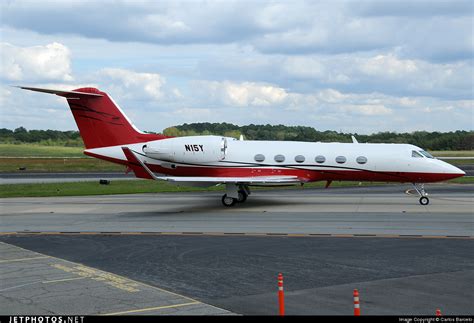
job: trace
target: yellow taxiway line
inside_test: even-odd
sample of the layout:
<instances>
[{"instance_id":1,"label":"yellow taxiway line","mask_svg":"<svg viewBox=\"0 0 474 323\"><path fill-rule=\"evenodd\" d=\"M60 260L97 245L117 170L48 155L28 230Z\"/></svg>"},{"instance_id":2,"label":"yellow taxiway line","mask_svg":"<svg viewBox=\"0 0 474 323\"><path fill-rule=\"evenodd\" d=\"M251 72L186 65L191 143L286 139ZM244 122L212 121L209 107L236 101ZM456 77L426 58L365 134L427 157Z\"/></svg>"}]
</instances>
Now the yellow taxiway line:
<instances>
[{"instance_id":1,"label":"yellow taxiway line","mask_svg":"<svg viewBox=\"0 0 474 323\"><path fill-rule=\"evenodd\" d=\"M131 314L143 312L160 310L165 309L181 307L186 306L201 304L202 303L195 301L197 302L192 302L180 304L170 305L164 306L154 307L124 311L111 313L103 314L101 314L107 316L116 315Z\"/></svg>"}]
</instances>

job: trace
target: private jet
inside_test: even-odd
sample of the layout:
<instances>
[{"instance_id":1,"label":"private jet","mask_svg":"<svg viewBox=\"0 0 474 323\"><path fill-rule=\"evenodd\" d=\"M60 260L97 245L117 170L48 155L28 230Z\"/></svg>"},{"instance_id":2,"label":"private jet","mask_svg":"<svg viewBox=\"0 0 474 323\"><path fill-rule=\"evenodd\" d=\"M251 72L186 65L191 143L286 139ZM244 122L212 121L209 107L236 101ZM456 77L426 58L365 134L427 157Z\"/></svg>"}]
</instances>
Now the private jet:
<instances>
[{"instance_id":1,"label":"private jet","mask_svg":"<svg viewBox=\"0 0 474 323\"><path fill-rule=\"evenodd\" d=\"M108 94L95 88L88 87L69 91L19 86L22 89L52 94L66 98L85 145L84 154L96 158L126 166L137 178L171 182L179 185L202 186L225 185L225 193L222 197L223 205L229 207L246 201L251 192L250 187L261 186L303 185L310 182L326 181L326 188L334 181L366 181L412 183L419 196L419 204L429 205L429 199L424 187L424 183L438 182L464 176L465 172L450 164L436 158L422 148L409 144L373 143L358 143L354 136L352 143L338 143L246 140L214 135L178 137L170 137L159 134L144 133L136 128L122 110Z\"/></svg>"}]
</instances>

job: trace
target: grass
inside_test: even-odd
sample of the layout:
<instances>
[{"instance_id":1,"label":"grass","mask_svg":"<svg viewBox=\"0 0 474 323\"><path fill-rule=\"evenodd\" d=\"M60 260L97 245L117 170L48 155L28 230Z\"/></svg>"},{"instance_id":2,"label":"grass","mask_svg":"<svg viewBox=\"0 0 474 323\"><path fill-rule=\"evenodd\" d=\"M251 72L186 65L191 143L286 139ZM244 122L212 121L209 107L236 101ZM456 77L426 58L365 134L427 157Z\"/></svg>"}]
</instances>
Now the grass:
<instances>
[{"instance_id":1,"label":"grass","mask_svg":"<svg viewBox=\"0 0 474 323\"><path fill-rule=\"evenodd\" d=\"M160 182L145 180L131 180L113 181L108 185L99 185L98 180L94 182L48 183L28 184L6 184L0 186L0 197L37 197L60 196L74 196L97 195L124 194L148 193L189 191L204 190L193 188L181 188L165 182Z\"/></svg>"},{"instance_id":2,"label":"grass","mask_svg":"<svg viewBox=\"0 0 474 323\"><path fill-rule=\"evenodd\" d=\"M94 158L80 158L76 159L60 158L0 158L0 172L22 172L19 168L26 168L24 172L109 172L113 171L120 172L124 172L125 168L126 167Z\"/></svg>"},{"instance_id":3,"label":"grass","mask_svg":"<svg viewBox=\"0 0 474 323\"><path fill-rule=\"evenodd\" d=\"M46 146L30 144L0 144L0 172L21 172L19 168L25 168L25 172L96 172L119 171L123 171L125 167L86 156L84 156L82 147L74 147Z\"/></svg>"},{"instance_id":4,"label":"grass","mask_svg":"<svg viewBox=\"0 0 474 323\"><path fill-rule=\"evenodd\" d=\"M108 185L100 185L98 181L92 182L59 183L19 184L10 184L0 185L0 198L15 197L43 197L66 196L107 195L114 194L160 193L169 192L193 192L216 191L223 191L224 185L202 188L179 186L174 185L167 182L146 180L121 180L113 181ZM332 187L351 187L381 185L389 185L391 184L376 182L333 182ZM300 186L290 186L293 189L324 188L325 182L316 182L306 184L303 188ZM449 181L451 183L474 184L474 178L461 178ZM251 190L270 189L279 189L277 188L255 188Z\"/></svg>"},{"instance_id":5,"label":"grass","mask_svg":"<svg viewBox=\"0 0 474 323\"><path fill-rule=\"evenodd\" d=\"M474 150L468 150L464 151L430 151L431 154L436 157L450 156L451 157L474 157Z\"/></svg>"},{"instance_id":6,"label":"grass","mask_svg":"<svg viewBox=\"0 0 474 323\"><path fill-rule=\"evenodd\" d=\"M31 144L0 144L0 156L3 157L86 157L83 153L84 148L80 147L47 146Z\"/></svg>"},{"instance_id":7,"label":"grass","mask_svg":"<svg viewBox=\"0 0 474 323\"><path fill-rule=\"evenodd\" d=\"M473 149L468 151L432 151L430 152L433 156L438 157L474 157L474 153ZM474 160L464 159L450 159L448 160L444 160L444 161L454 165L469 165L474 163Z\"/></svg>"},{"instance_id":8,"label":"grass","mask_svg":"<svg viewBox=\"0 0 474 323\"><path fill-rule=\"evenodd\" d=\"M474 177L461 177L459 178L458 178L447 181L447 183L462 184L474 184Z\"/></svg>"}]
</instances>

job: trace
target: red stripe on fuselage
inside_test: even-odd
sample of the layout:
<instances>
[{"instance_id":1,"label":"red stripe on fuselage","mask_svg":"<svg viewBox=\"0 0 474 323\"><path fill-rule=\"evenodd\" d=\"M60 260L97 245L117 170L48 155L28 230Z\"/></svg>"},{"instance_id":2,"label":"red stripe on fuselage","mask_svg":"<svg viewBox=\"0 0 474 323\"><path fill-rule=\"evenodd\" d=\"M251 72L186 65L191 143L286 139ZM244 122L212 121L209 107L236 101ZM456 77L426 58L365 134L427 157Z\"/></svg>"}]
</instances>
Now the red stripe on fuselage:
<instances>
[{"instance_id":1,"label":"red stripe on fuselage","mask_svg":"<svg viewBox=\"0 0 474 323\"><path fill-rule=\"evenodd\" d=\"M241 177L270 176L283 175L296 176L301 180L306 182L326 180L357 181L371 181L394 182L422 182L422 183L442 181L463 176L458 174L434 173L393 172L379 172L359 170L345 170L341 169L321 170L314 170L274 168L230 167L208 167L178 166L174 169L165 168L157 165L149 164L148 165L152 171L173 176L195 176L218 177Z\"/></svg>"}]
</instances>

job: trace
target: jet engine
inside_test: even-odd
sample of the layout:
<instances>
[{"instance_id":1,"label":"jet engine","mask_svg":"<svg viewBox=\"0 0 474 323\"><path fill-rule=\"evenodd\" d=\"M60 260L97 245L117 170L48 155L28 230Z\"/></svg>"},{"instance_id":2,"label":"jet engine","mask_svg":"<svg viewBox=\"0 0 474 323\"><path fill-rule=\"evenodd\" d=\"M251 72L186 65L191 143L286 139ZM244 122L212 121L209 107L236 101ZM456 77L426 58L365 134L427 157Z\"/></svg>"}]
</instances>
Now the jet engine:
<instances>
[{"instance_id":1,"label":"jet engine","mask_svg":"<svg viewBox=\"0 0 474 323\"><path fill-rule=\"evenodd\" d=\"M217 162L225 159L227 147L227 139L219 136L190 136L188 137L178 137L152 141L145 144L142 149L146 156L152 158L164 161L180 163L204 163Z\"/></svg>"}]
</instances>

